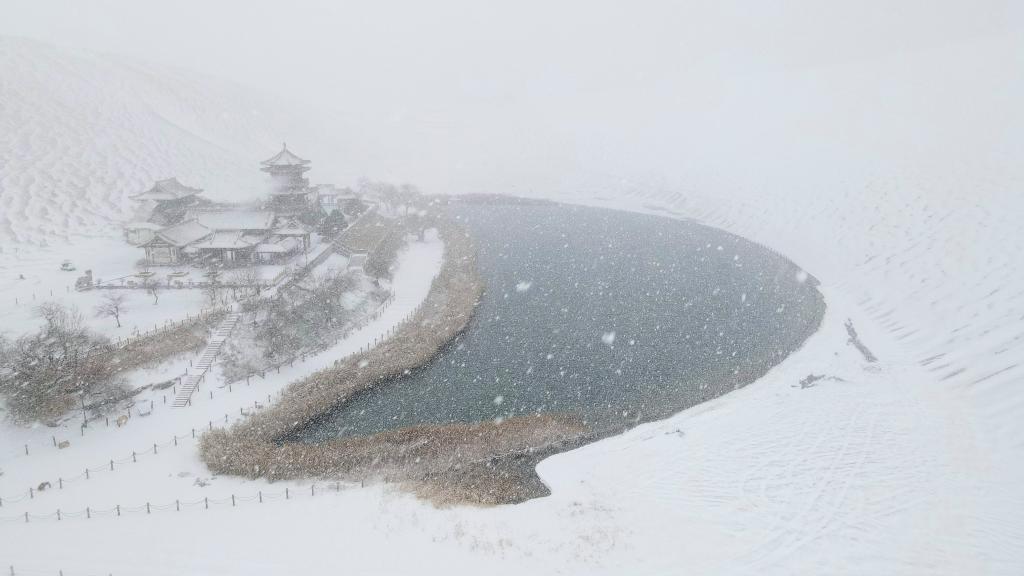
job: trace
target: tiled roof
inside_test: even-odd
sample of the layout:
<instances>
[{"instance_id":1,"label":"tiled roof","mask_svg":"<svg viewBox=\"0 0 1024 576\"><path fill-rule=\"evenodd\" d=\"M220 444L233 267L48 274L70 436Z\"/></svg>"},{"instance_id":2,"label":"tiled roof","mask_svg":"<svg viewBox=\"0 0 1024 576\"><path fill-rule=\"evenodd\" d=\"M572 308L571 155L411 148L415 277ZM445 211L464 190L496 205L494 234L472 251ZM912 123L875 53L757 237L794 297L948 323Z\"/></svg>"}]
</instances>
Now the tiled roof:
<instances>
[{"instance_id":1,"label":"tiled roof","mask_svg":"<svg viewBox=\"0 0 1024 576\"><path fill-rule=\"evenodd\" d=\"M179 182L173 177L168 179L157 181L151 189L131 197L136 200L148 200L161 201L176 200L200 193L202 189L188 187Z\"/></svg>"},{"instance_id":2,"label":"tiled roof","mask_svg":"<svg viewBox=\"0 0 1024 576\"><path fill-rule=\"evenodd\" d=\"M194 210L189 212L188 217L196 220L204 226L216 231L237 230L266 230L272 227L275 216L273 212L267 211L245 210Z\"/></svg>"},{"instance_id":3,"label":"tiled roof","mask_svg":"<svg viewBox=\"0 0 1024 576\"><path fill-rule=\"evenodd\" d=\"M210 235L213 231L194 220L187 220L178 224L165 228L156 233L156 237L161 239L177 247L182 247Z\"/></svg>"},{"instance_id":4,"label":"tiled roof","mask_svg":"<svg viewBox=\"0 0 1024 576\"><path fill-rule=\"evenodd\" d=\"M242 231L220 231L214 233L207 237L190 245L189 249L238 249L252 247L254 243L245 238Z\"/></svg>"},{"instance_id":5,"label":"tiled roof","mask_svg":"<svg viewBox=\"0 0 1024 576\"><path fill-rule=\"evenodd\" d=\"M267 160L261 162L262 165L267 166L303 166L308 165L310 161L301 158L289 151L284 144L282 149L278 154Z\"/></svg>"}]
</instances>

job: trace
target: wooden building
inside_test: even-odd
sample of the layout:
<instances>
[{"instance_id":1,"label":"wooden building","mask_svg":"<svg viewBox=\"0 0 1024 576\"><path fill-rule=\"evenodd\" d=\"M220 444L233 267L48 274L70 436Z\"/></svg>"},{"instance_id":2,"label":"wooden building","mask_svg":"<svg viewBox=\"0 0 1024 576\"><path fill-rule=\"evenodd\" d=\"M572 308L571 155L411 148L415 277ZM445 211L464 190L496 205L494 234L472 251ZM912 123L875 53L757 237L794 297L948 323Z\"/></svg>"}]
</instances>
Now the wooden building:
<instances>
[{"instance_id":1,"label":"wooden building","mask_svg":"<svg viewBox=\"0 0 1024 576\"><path fill-rule=\"evenodd\" d=\"M157 181L150 189L130 197L135 201L149 203L152 207L147 221L163 226L169 226L183 221L186 211L206 203L206 200L200 197L202 190L198 188L191 188L180 183L175 177Z\"/></svg>"},{"instance_id":2,"label":"wooden building","mask_svg":"<svg viewBox=\"0 0 1024 576\"><path fill-rule=\"evenodd\" d=\"M188 246L213 234L212 230L203 226L197 220L187 220L174 225L157 231L152 239L142 245L146 255L147 262L151 265L175 265L183 262L188 259L188 255L185 251Z\"/></svg>"},{"instance_id":3,"label":"wooden building","mask_svg":"<svg viewBox=\"0 0 1024 576\"><path fill-rule=\"evenodd\" d=\"M281 262L309 248L310 232L293 218L280 218L270 211L217 209L188 211L186 220L178 224L155 231L152 238L141 245L145 249L147 263L152 266L187 264L202 266L231 267L253 262Z\"/></svg>"},{"instance_id":4,"label":"wooden building","mask_svg":"<svg viewBox=\"0 0 1024 576\"><path fill-rule=\"evenodd\" d=\"M314 207L316 202L316 194L314 189L310 187L308 179L304 175L310 168L310 161L301 158L289 151L284 143L282 150L270 159L261 162L261 170L270 175L271 184L269 208L279 215L296 215L307 211Z\"/></svg>"}]
</instances>

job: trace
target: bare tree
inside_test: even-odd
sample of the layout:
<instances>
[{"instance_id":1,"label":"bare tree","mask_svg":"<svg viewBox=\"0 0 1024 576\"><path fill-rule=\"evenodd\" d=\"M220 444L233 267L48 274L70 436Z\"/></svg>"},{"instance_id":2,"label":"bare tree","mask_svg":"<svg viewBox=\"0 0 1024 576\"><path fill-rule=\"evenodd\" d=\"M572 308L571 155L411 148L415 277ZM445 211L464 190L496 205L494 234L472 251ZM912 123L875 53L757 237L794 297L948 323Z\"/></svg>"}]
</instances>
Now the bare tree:
<instances>
[{"instance_id":1,"label":"bare tree","mask_svg":"<svg viewBox=\"0 0 1024 576\"><path fill-rule=\"evenodd\" d=\"M154 298L154 305L157 305L159 301L159 293L162 288L158 280L154 277L150 276L142 280L141 286L145 289L146 292Z\"/></svg>"},{"instance_id":2,"label":"bare tree","mask_svg":"<svg viewBox=\"0 0 1024 576\"><path fill-rule=\"evenodd\" d=\"M207 297L211 305L215 305L218 303L221 292L220 272L214 269L210 269L207 273L209 280L203 288L204 295Z\"/></svg>"},{"instance_id":3,"label":"bare tree","mask_svg":"<svg viewBox=\"0 0 1024 576\"><path fill-rule=\"evenodd\" d=\"M95 314L99 317L112 317L116 320L117 327L121 328L120 319L120 315L127 311L126 298L124 294L109 291L101 298L101 302L95 307Z\"/></svg>"},{"instance_id":4,"label":"bare tree","mask_svg":"<svg viewBox=\"0 0 1024 576\"><path fill-rule=\"evenodd\" d=\"M8 407L17 418L26 421L48 419L61 415L73 406L77 396L84 407L85 399L95 385L103 384L107 379L103 372L102 363L92 361L91 354L96 347L107 343L104 339L89 332L80 313L75 308L68 308L55 303L47 303L37 307L37 313L45 322L37 333L21 336L8 348L4 369L0 371L0 391L5 397Z\"/></svg>"},{"instance_id":5,"label":"bare tree","mask_svg":"<svg viewBox=\"0 0 1024 576\"><path fill-rule=\"evenodd\" d=\"M359 181L358 186L359 195L375 197L390 209L393 210L400 200L400 192L399 188L392 184L384 182L380 182L363 179Z\"/></svg>"},{"instance_id":6,"label":"bare tree","mask_svg":"<svg viewBox=\"0 0 1024 576\"><path fill-rule=\"evenodd\" d=\"M417 203L421 196L419 189L410 184L403 184L398 189L399 200L404 205L405 211L405 215L408 216L410 207Z\"/></svg>"},{"instance_id":7,"label":"bare tree","mask_svg":"<svg viewBox=\"0 0 1024 576\"><path fill-rule=\"evenodd\" d=\"M233 276L233 280L236 284L245 288L247 294L253 294L259 297L261 290L260 277L259 272L254 263L250 264L236 271Z\"/></svg>"}]
</instances>

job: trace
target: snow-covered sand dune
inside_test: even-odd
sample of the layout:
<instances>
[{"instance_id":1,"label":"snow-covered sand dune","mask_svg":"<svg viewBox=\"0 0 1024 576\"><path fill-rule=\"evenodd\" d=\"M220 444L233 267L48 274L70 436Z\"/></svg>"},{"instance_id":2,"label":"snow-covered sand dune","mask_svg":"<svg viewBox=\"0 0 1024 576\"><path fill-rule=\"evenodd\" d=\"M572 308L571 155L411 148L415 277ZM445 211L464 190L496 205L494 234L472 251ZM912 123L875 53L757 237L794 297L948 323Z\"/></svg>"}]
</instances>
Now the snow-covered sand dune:
<instances>
[{"instance_id":1,"label":"snow-covered sand dune","mask_svg":"<svg viewBox=\"0 0 1024 576\"><path fill-rule=\"evenodd\" d=\"M288 124L281 120L281 111L236 87L172 69L150 68L109 57L71 52L28 40L0 37L0 243L5 257L12 250L74 237L118 234L117 222L130 219L134 207L128 196L148 188L157 179L175 176L189 185L204 188L212 199L258 199L264 193L257 162L277 148Z\"/></svg>"},{"instance_id":2,"label":"snow-covered sand dune","mask_svg":"<svg viewBox=\"0 0 1024 576\"><path fill-rule=\"evenodd\" d=\"M548 505L580 503L599 521L600 534L614 533L613 552L595 554L634 573L696 573L1019 574L1024 568L1024 269L1018 263L1024 244L1020 226L1024 208L1020 110L1005 103L1024 98L1021 76L1005 76L1019 54L1018 39L996 38L898 62L865 62L860 67L892 82L891 92L934 97L889 104L892 115L929 107L923 118L931 134L900 132L907 126L877 125L878 136L906 140L906 149L869 163L858 157L810 156L761 174L757 183L732 174L686 190L564 195L569 200L690 218L740 234L782 252L819 279L829 307L821 332L757 384L669 419L543 462L540 471L555 493ZM849 320L878 362L868 362L852 343L844 325ZM829 101L854 108L862 103L840 91ZM905 88L915 82L948 91L937 93ZM812 374L825 377L804 388L799 382Z\"/></svg>"}]
</instances>

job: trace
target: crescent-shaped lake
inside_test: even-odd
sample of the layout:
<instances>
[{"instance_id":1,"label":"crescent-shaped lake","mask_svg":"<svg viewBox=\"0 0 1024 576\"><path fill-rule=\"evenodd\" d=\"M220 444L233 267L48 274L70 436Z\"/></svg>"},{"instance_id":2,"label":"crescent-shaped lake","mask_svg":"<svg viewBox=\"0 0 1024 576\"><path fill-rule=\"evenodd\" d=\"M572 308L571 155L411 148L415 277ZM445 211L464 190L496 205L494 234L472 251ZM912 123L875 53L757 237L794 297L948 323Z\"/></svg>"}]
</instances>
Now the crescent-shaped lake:
<instances>
[{"instance_id":1,"label":"crescent-shaped lake","mask_svg":"<svg viewBox=\"0 0 1024 576\"><path fill-rule=\"evenodd\" d=\"M421 424L488 421L534 414L569 414L583 419L595 432L608 433L665 416L736 389L757 379L795 350L818 328L826 305L814 279L783 256L741 237L687 220L603 209L557 204L455 202L446 208L471 232L478 249L478 264L487 289L468 328L420 369L352 397L297 433L296 439L313 442L331 438L370 434Z\"/></svg>"}]
</instances>

